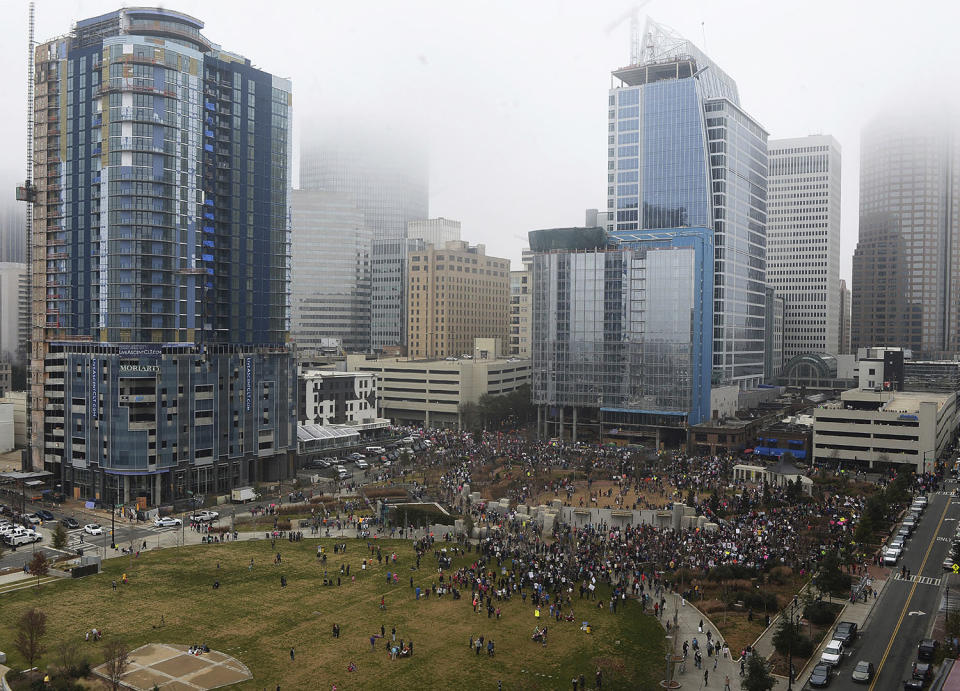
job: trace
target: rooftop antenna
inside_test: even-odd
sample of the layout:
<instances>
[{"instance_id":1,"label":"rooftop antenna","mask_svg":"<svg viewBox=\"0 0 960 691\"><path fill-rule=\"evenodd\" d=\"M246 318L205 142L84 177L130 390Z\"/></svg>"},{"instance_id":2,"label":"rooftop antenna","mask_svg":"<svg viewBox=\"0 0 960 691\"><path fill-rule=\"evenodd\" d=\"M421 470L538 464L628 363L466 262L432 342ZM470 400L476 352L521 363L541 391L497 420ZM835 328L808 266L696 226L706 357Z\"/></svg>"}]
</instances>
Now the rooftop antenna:
<instances>
[{"instance_id":1,"label":"rooftop antenna","mask_svg":"<svg viewBox=\"0 0 960 691\"><path fill-rule=\"evenodd\" d=\"M703 50L706 54L708 51L706 36L705 31L705 22L702 20L701 25L703 45Z\"/></svg>"}]
</instances>

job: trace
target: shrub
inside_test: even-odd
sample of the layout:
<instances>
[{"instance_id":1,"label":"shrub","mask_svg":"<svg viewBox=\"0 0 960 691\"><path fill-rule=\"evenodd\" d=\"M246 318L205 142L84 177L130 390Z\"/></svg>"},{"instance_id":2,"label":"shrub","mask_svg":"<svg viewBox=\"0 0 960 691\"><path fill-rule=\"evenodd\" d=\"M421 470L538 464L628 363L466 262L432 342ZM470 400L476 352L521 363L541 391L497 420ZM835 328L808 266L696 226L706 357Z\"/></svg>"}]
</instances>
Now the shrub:
<instances>
[{"instance_id":1,"label":"shrub","mask_svg":"<svg viewBox=\"0 0 960 691\"><path fill-rule=\"evenodd\" d=\"M784 585L790 582L793 576L793 570L787 566L779 566L772 568L768 576L770 583L777 585Z\"/></svg>"},{"instance_id":2,"label":"shrub","mask_svg":"<svg viewBox=\"0 0 960 691\"><path fill-rule=\"evenodd\" d=\"M756 611L777 611L779 608L777 599L775 594L758 590L744 592L742 598L745 606Z\"/></svg>"},{"instance_id":3,"label":"shrub","mask_svg":"<svg viewBox=\"0 0 960 691\"><path fill-rule=\"evenodd\" d=\"M291 519L278 519L276 523L276 529L285 531L291 529Z\"/></svg>"},{"instance_id":4,"label":"shrub","mask_svg":"<svg viewBox=\"0 0 960 691\"><path fill-rule=\"evenodd\" d=\"M716 567L710 570L708 577L710 580L717 581L735 579L745 579L749 580L758 576L758 571L754 568L741 565L728 564Z\"/></svg>"},{"instance_id":5,"label":"shrub","mask_svg":"<svg viewBox=\"0 0 960 691\"><path fill-rule=\"evenodd\" d=\"M843 608L835 603L820 602L809 603L804 609L803 616L815 625L820 626L825 626L833 622L838 612Z\"/></svg>"}]
</instances>

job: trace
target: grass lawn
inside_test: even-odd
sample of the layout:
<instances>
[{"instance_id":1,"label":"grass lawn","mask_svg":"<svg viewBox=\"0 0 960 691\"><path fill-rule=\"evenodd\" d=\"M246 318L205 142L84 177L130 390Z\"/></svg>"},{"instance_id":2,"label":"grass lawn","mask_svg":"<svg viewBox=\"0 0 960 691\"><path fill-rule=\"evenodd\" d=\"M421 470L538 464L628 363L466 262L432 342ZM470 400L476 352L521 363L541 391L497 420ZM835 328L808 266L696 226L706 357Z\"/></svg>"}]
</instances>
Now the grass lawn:
<instances>
[{"instance_id":1,"label":"grass lawn","mask_svg":"<svg viewBox=\"0 0 960 691\"><path fill-rule=\"evenodd\" d=\"M57 642L72 637L95 665L102 660L103 643L83 643L84 632L92 627L125 638L131 649L150 642L204 644L236 657L250 669L255 679L237 688L329 689L334 682L340 690L385 688L396 689L454 688L495 689L499 679L505 689L569 688L572 676L582 674L591 681L598 665L604 669L604 689L654 689L662 675L665 632L651 616L642 615L637 604L631 600L614 615L573 598L577 622L549 622L549 642L546 648L529 640L536 622L531 606L518 598L502 603L502 620L473 613L468 590L458 602L447 596L416 601L408 579L424 587L434 581L437 574L432 552L423 558L420 571L411 571L416 559L409 542L380 540L385 555L394 549L399 556L397 564L360 568L361 560L370 558L364 540L349 541L346 555L332 554L333 539L320 541L328 551L327 571L335 580L341 562L349 564L356 581L344 577L342 586L323 587L323 568L316 559L316 539L297 543L260 541L191 546L144 553L137 559L118 558L105 562L104 574L0 595L0 650L6 651L15 670L27 666L14 648L15 623L26 607L39 606L48 616L47 653L40 666L53 662ZM388 635L395 625L398 638L414 642L414 657L390 662L381 639L373 653L368 638L383 625ZM481 634L495 641L496 657L476 656L468 647L469 639ZM385 577L387 570L400 572L400 585L386 586ZM111 584L126 572L130 582L113 591ZM580 620L589 620L594 629L591 635L579 631ZM339 640L330 635L334 622L342 627ZM469 553L453 563L455 567L472 560ZM273 565L275 551L282 553L283 564ZM351 660L359 667L357 673L345 671ZM386 597L387 611L378 608L381 595ZM296 649L295 663L288 657L291 645ZM280 575L287 577L288 587L280 588Z\"/></svg>"}]
</instances>

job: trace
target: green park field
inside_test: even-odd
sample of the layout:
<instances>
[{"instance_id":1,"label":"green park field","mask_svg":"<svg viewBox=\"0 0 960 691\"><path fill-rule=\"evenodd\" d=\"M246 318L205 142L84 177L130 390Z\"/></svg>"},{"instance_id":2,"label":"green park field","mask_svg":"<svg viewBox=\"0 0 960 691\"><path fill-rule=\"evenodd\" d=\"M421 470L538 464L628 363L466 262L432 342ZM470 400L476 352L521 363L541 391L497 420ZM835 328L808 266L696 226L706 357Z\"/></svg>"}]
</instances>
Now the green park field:
<instances>
[{"instance_id":1,"label":"green park field","mask_svg":"<svg viewBox=\"0 0 960 691\"><path fill-rule=\"evenodd\" d=\"M408 579L424 588L437 581L436 561L430 551L415 571L415 556L409 541L379 540L384 556L396 550L398 563L378 565L365 540L348 540L346 554L332 553L333 539L320 540L329 556L325 567L316 559L317 539L294 543L278 540L274 549L267 540L170 548L106 561L103 574L74 580L61 580L0 595L0 646L14 670L27 666L14 647L15 625L23 610L35 606L47 614L46 652L39 666L53 664L58 641L73 638L94 666L102 661L105 642L119 635L132 649L148 643L201 644L240 659L253 673L253 679L238 688L337 689L496 689L500 679L504 689L571 688L571 678L584 674L590 688L598 665L603 671L603 689L654 689L663 675L664 631L652 617L641 614L638 604L629 600L615 615L573 594L576 622L535 620L532 607L517 598L501 603L502 619L472 612L469 588L458 602L449 595L416 600ZM414 656L391 661L381 639L373 652L368 639L382 627L414 645ZM495 640L495 657L469 650L468 640L479 635ZM537 623L550 626L547 647L530 640ZM324 569L335 584L341 562L351 566L341 585L323 586ZM105 633L102 643L84 642L84 633L95 626ZM386 585L386 571L399 572L399 585ZM469 553L454 561L454 568L473 562ZM580 621L589 620L594 633L580 632ZM341 625L340 638L331 636L334 623ZM373 557L373 565L362 571L361 561ZM273 565L277 551L282 555L282 565ZM346 671L350 662L356 663L357 672ZM387 609L378 608L383 595ZM125 572L129 583L119 584ZM606 604L607 591L599 591Z\"/></svg>"}]
</instances>

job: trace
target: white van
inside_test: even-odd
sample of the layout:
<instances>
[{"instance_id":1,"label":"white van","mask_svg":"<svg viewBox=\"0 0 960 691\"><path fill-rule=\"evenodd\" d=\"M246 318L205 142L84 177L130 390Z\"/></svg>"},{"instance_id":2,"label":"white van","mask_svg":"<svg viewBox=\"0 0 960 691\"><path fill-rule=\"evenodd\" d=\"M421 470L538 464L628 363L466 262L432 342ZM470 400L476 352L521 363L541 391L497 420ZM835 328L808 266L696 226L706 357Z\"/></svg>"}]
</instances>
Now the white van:
<instances>
[{"instance_id":1,"label":"white van","mask_svg":"<svg viewBox=\"0 0 960 691\"><path fill-rule=\"evenodd\" d=\"M378 446L369 446L364 450L369 454L384 454L385 451L384 447Z\"/></svg>"}]
</instances>

